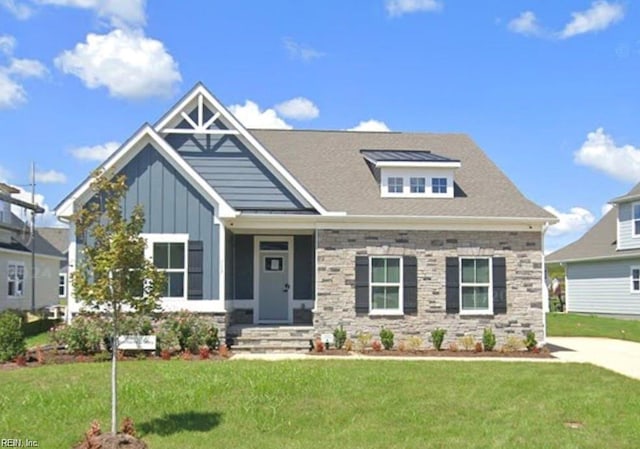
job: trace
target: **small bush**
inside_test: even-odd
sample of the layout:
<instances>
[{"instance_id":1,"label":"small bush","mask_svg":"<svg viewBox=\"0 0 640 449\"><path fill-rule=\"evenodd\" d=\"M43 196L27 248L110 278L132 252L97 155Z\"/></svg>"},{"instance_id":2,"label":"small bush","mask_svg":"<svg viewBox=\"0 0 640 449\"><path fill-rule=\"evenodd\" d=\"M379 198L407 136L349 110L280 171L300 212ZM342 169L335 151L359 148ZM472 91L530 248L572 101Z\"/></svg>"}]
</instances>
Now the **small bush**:
<instances>
[{"instance_id":1,"label":"small bush","mask_svg":"<svg viewBox=\"0 0 640 449\"><path fill-rule=\"evenodd\" d=\"M436 350L439 351L441 350L442 344L447 331L445 329L437 328L431 332L431 336L432 342Z\"/></svg>"},{"instance_id":2,"label":"small bush","mask_svg":"<svg viewBox=\"0 0 640 449\"><path fill-rule=\"evenodd\" d=\"M111 353L104 351L103 352L99 352L97 353L93 356L93 360L96 362L106 362L111 361L112 357Z\"/></svg>"},{"instance_id":3,"label":"small bush","mask_svg":"<svg viewBox=\"0 0 640 449\"><path fill-rule=\"evenodd\" d=\"M97 317L87 316L76 316L70 324L57 326L52 332L51 335L52 340L58 345L66 346L69 351L75 354L89 355L100 351L102 343L110 338L105 329L105 321Z\"/></svg>"},{"instance_id":4,"label":"small bush","mask_svg":"<svg viewBox=\"0 0 640 449\"><path fill-rule=\"evenodd\" d=\"M474 349L475 345L475 341L474 337L470 335L466 335L466 336L460 338L459 341L460 346L466 351L471 351Z\"/></svg>"},{"instance_id":5,"label":"small bush","mask_svg":"<svg viewBox=\"0 0 640 449\"><path fill-rule=\"evenodd\" d=\"M383 327L380 331L380 334L379 334L381 342L385 349L385 350L389 350L393 348L394 344L394 333L389 329L387 329Z\"/></svg>"},{"instance_id":6,"label":"small bush","mask_svg":"<svg viewBox=\"0 0 640 449\"><path fill-rule=\"evenodd\" d=\"M376 352L380 352L382 349L382 343L378 340L373 340L371 344L372 349Z\"/></svg>"},{"instance_id":7,"label":"small bush","mask_svg":"<svg viewBox=\"0 0 640 449\"><path fill-rule=\"evenodd\" d=\"M491 351L495 348L496 342L496 338L491 328L485 328L483 332L482 342L484 347L485 352L486 351Z\"/></svg>"},{"instance_id":8,"label":"small bush","mask_svg":"<svg viewBox=\"0 0 640 449\"><path fill-rule=\"evenodd\" d=\"M347 338L345 341L344 346L345 351L347 351L349 352L353 350L353 346L354 346L353 342L351 339Z\"/></svg>"},{"instance_id":9,"label":"small bush","mask_svg":"<svg viewBox=\"0 0 640 449\"><path fill-rule=\"evenodd\" d=\"M319 353L324 352L325 346L323 342L319 339L319 338L315 340L314 345L314 350Z\"/></svg>"},{"instance_id":10,"label":"small bush","mask_svg":"<svg viewBox=\"0 0 640 449\"><path fill-rule=\"evenodd\" d=\"M450 342L448 346L448 350L451 352L458 352L459 349L457 343L454 342Z\"/></svg>"},{"instance_id":11,"label":"small bush","mask_svg":"<svg viewBox=\"0 0 640 449\"><path fill-rule=\"evenodd\" d=\"M412 336L407 339L407 345L408 349L412 351L416 351L420 349L423 345L424 341L423 340L420 336Z\"/></svg>"},{"instance_id":12,"label":"small bush","mask_svg":"<svg viewBox=\"0 0 640 449\"><path fill-rule=\"evenodd\" d=\"M229 357L229 347L225 344L221 344L218 349L218 353L221 357L225 358Z\"/></svg>"},{"instance_id":13,"label":"small bush","mask_svg":"<svg viewBox=\"0 0 640 449\"><path fill-rule=\"evenodd\" d=\"M402 340L398 343L397 349L401 352L406 352L407 350L407 344L406 340Z\"/></svg>"},{"instance_id":14,"label":"small bush","mask_svg":"<svg viewBox=\"0 0 640 449\"><path fill-rule=\"evenodd\" d=\"M205 360L210 358L210 351L211 351L208 346L203 346L199 348L199 356L201 360Z\"/></svg>"},{"instance_id":15,"label":"small bush","mask_svg":"<svg viewBox=\"0 0 640 449\"><path fill-rule=\"evenodd\" d=\"M475 345L475 352L479 353L482 352L483 352L483 346L481 342L476 342Z\"/></svg>"},{"instance_id":16,"label":"small bush","mask_svg":"<svg viewBox=\"0 0 640 449\"><path fill-rule=\"evenodd\" d=\"M162 360L170 360L171 358L171 353L170 351L166 349L162 349L160 352L160 357L161 355Z\"/></svg>"},{"instance_id":17,"label":"small bush","mask_svg":"<svg viewBox=\"0 0 640 449\"><path fill-rule=\"evenodd\" d=\"M174 350L176 341L179 350L183 352L187 351L193 354L197 353L200 347L205 345L212 349L217 348L219 344L218 329L212 324L203 318L193 313L186 311L182 311L175 314L170 314L165 317L159 327L157 333L159 340L163 341L161 348Z\"/></svg>"},{"instance_id":18,"label":"small bush","mask_svg":"<svg viewBox=\"0 0 640 449\"><path fill-rule=\"evenodd\" d=\"M335 329L333 332L334 339L334 343L337 349L342 349L347 339L347 332L343 329L342 324L340 327Z\"/></svg>"},{"instance_id":19,"label":"small bush","mask_svg":"<svg viewBox=\"0 0 640 449\"><path fill-rule=\"evenodd\" d=\"M511 352L520 351L524 349L525 345L523 340L513 335L512 335L507 338L505 343L502 348L502 352Z\"/></svg>"},{"instance_id":20,"label":"small bush","mask_svg":"<svg viewBox=\"0 0 640 449\"><path fill-rule=\"evenodd\" d=\"M528 331L524 340L524 344L527 350L531 351L536 347L538 343L535 337L535 333L532 331Z\"/></svg>"},{"instance_id":21,"label":"small bush","mask_svg":"<svg viewBox=\"0 0 640 449\"><path fill-rule=\"evenodd\" d=\"M358 332L356 336L357 346L357 350L362 351L363 351L368 348L370 344L372 339L372 335L368 332Z\"/></svg>"},{"instance_id":22,"label":"small bush","mask_svg":"<svg viewBox=\"0 0 640 449\"><path fill-rule=\"evenodd\" d=\"M10 311L7 311L0 313L0 362L4 362L12 360L17 356L23 354L26 350L25 338L22 329L22 320L20 316L14 312Z\"/></svg>"}]
</instances>

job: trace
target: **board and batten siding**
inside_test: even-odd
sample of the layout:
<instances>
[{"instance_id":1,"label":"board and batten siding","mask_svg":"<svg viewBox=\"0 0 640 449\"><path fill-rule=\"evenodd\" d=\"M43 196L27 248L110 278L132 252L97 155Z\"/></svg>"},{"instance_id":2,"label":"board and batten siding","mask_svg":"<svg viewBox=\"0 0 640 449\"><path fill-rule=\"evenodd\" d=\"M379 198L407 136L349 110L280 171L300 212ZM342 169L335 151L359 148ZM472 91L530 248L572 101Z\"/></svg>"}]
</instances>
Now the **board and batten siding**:
<instances>
[{"instance_id":1,"label":"board and batten siding","mask_svg":"<svg viewBox=\"0 0 640 449\"><path fill-rule=\"evenodd\" d=\"M573 312L615 314L640 314L640 292L631 293L631 266L640 266L640 259L626 259L622 260L573 263L567 263L566 272L567 312Z\"/></svg>"},{"instance_id":2,"label":"board and batten siding","mask_svg":"<svg viewBox=\"0 0 640 449\"><path fill-rule=\"evenodd\" d=\"M312 207L306 200L297 197L283 185L265 165L256 157L238 137L233 135L169 134L165 139L193 168L203 178L233 207L240 210L308 210ZM213 114L205 107L204 116L205 121ZM176 128L183 128L188 125L183 121L178 124ZM193 111L190 116L195 117Z\"/></svg>"},{"instance_id":3,"label":"board and batten siding","mask_svg":"<svg viewBox=\"0 0 640 449\"><path fill-rule=\"evenodd\" d=\"M182 175L178 173L166 159L151 145L146 145L119 173L126 175L128 188L123 203L123 215L129 216L137 204L142 205L145 219L143 233L170 234L189 234L189 240L203 241L203 299L219 299L219 225L214 223L214 209Z\"/></svg>"},{"instance_id":4,"label":"board and batten siding","mask_svg":"<svg viewBox=\"0 0 640 449\"><path fill-rule=\"evenodd\" d=\"M624 203L618 205L618 249L623 250L640 248L640 237L633 237L633 203Z\"/></svg>"}]
</instances>

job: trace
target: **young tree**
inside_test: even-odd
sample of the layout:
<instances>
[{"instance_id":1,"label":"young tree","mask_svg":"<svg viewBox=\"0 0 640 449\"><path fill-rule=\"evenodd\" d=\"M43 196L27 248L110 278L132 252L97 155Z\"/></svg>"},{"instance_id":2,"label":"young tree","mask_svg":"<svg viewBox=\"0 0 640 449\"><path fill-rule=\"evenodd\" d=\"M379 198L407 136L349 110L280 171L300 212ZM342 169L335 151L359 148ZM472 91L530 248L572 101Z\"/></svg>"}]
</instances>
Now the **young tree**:
<instances>
[{"instance_id":1,"label":"young tree","mask_svg":"<svg viewBox=\"0 0 640 449\"><path fill-rule=\"evenodd\" d=\"M91 200L75 214L72 221L75 225L76 237L83 240L84 245L72 278L76 298L81 301L88 307L110 314L112 327L112 432L116 433L117 417L117 360L118 324L123 313L133 313L144 314L153 312L159 308L159 299L164 288L164 277L145 256L145 239L140 235L144 225L144 215L140 205L136 206L128 219L123 216L121 204L127 189L125 176L114 176L98 171L93 174L91 187L94 194Z\"/></svg>"}]
</instances>

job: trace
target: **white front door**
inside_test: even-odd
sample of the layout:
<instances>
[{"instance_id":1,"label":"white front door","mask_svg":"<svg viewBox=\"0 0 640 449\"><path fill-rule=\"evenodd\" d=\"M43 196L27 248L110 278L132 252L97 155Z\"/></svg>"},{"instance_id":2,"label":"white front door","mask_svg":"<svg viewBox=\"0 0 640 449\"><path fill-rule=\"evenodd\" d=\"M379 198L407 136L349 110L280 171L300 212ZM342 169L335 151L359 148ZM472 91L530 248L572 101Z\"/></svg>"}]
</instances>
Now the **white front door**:
<instances>
[{"instance_id":1,"label":"white front door","mask_svg":"<svg viewBox=\"0 0 640 449\"><path fill-rule=\"evenodd\" d=\"M258 239L258 254L256 268L258 275L258 321L264 323L290 323L290 300L292 289L290 258L291 243L288 237L280 238L270 237Z\"/></svg>"}]
</instances>

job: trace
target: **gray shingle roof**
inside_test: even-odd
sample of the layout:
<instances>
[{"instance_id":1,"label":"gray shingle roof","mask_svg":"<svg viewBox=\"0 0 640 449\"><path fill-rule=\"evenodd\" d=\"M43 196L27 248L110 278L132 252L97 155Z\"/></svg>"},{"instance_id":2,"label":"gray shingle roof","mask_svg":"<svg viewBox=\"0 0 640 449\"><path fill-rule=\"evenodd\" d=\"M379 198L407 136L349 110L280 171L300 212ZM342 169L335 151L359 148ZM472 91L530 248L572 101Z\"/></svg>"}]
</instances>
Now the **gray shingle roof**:
<instances>
[{"instance_id":1,"label":"gray shingle roof","mask_svg":"<svg viewBox=\"0 0 640 449\"><path fill-rule=\"evenodd\" d=\"M309 131L295 130L251 130L252 134L283 164L322 205L330 211L344 211L351 215L442 216L475 217L511 217L548 219L555 222L555 217L523 196L509 179L503 173L468 136L461 134L442 134L382 132ZM379 185L374 173L360 152L361 149L373 150L428 151L446 158L461 161L461 167L455 171L455 198L381 198Z\"/></svg>"},{"instance_id":2,"label":"gray shingle roof","mask_svg":"<svg viewBox=\"0 0 640 449\"><path fill-rule=\"evenodd\" d=\"M616 242L617 228L617 214L618 210L615 206L578 240L550 254L545 257L546 262L556 263L561 262L603 258L621 258L633 256L640 256L640 249L616 251L617 241Z\"/></svg>"},{"instance_id":3,"label":"gray shingle roof","mask_svg":"<svg viewBox=\"0 0 640 449\"><path fill-rule=\"evenodd\" d=\"M28 225L14 214L11 214L11 225L24 230L24 232L12 232L12 240L17 243L27 248L30 253L31 251L31 238ZM36 230L35 245L36 254L46 255L60 258L64 258L62 252L57 249L45 238L40 234L39 230Z\"/></svg>"}]
</instances>

